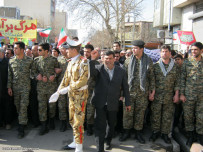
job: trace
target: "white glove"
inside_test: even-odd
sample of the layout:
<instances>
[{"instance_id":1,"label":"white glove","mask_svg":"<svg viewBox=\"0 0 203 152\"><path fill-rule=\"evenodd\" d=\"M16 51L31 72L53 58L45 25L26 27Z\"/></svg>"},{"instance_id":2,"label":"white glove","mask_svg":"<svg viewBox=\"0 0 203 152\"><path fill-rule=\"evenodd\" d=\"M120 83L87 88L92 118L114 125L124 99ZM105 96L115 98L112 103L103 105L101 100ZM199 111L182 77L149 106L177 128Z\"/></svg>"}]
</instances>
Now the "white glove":
<instances>
[{"instance_id":1,"label":"white glove","mask_svg":"<svg viewBox=\"0 0 203 152\"><path fill-rule=\"evenodd\" d=\"M59 93L58 92L54 92L56 93L52 94L49 100L49 103L52 103L57 101L59 97Z\"/></svg>"},{"instance_id":2,"label":"white glove","mask_svg":"<svg viewBox=\"0 0 203 152\"><path fill-rule=\"evenodd\" d=\"M70 89L69 85L68 87L64 88L60 90L59 89L59 94L63 94L61 95L66 94L67 94L68 90L70 90Z\"/></svg>"}]
</instances>

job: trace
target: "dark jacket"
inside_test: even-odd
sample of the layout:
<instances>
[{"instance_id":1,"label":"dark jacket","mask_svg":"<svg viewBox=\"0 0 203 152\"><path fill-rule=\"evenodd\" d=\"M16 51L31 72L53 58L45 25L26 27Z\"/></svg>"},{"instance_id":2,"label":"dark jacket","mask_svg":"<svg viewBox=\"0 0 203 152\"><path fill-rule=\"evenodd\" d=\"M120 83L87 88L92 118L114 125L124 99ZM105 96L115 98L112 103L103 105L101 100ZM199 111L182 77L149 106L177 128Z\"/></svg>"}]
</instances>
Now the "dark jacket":
<instances>
[{"instance_id":1,"label":"dark jacket","mask_svg":"<svg viewBox=\"0 0 203 152\"><path fill-rule=\"evenodd\" d=\"M126 106L130 106L130 100L129 87L127 81L127 75L125 71L125 70L120 67L115 65L113 77L111 81L110 80L109 76L103 65L96 65L95 68L94 72L94 76L96 79L96 83L92 98L92 104L97 108L103 108L106 104L107 102L107 107L108 111L118 111L118 107L120 95L120 91L123 90L123 95L125 98L125 104Z\"/></svg>"},{"instance_id":2,"label":"dark jacket","mask_svg":"<svg viewBox=\"0 0 203 152\"><path fill-rule=\"evenodd\" d=\"M0 76L1 91L2 95L6 94L7 92L7 87L8 73L8 59L4 58L1 62L0 60L0 72L1 78Z\"/></svg>"}]
</instances>

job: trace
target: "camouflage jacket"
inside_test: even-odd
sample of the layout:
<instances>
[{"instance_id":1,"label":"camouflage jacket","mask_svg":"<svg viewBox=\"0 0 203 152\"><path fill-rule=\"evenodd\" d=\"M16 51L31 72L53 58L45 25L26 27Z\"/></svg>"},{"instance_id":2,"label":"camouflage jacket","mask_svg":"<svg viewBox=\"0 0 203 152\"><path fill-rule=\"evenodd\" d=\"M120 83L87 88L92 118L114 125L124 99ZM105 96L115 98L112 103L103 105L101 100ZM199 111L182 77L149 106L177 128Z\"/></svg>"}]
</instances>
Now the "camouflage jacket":
<instances>
[{"instance_id":1,"label":"camouflage jacket","mask_svg":"<svg viewBox=\"0 0 203 152\"><path fill-rule=\"evenodd\" d=\"M60 84L62 80L68 65L69 59L67 59L64 55L63 57L62 55L57 58L59 64L59 68L63 70L61 72L58 76L57 78L58 86Z\"/></svg>"},{"instance_id":2,"label":"camouflage jacket","mask_svg":"<svg viewBox=\"0 0 203 152\"><path fill-rule=\"evenodd\" d=\"M68 86L69 86L71 91L79 91L77 90L86 85L87 85L89 72L88 60L85 58L79 55L79 56L73 64L72 61L70 61L66 70L64 76L58 89L59 90Z\"/></svg>"},{"instance_id":3,"label":"camouflage jacket","mask_svg":"<svg viewBox=\"0 0 203 152\"><path fill-rule=\"evenodd\" d=\"M32 58L28 57L24 55L24 58L22 59L17 59L17 57L15 56L9 60L8 71L8 79L7 88L11 88L21 90L30 90L31 86L30 81L30 76L33 63L33 62Z\"/></svg>"},{"instance_id":4,"label":"camouflage jacket","mask_svg":"<svg viewBox=\"0 0 203 152\"><path fill-rule=\"evenodd\" d=\"M172 99L174 95L175 91L180 89L180 83L179 74L180 76L178 65L174 64L174 65L170 72L165 76L164 76L159 64L159 62L158 62L154 64L154 68L155 82L155 99L159 98L164 103L169 102L167 101L172 102ZM167 69L169 65L164 64L165 69ZM164 99L161 99L162 98Z\"/></svg>"},{"instance_id":5,"label":"camouflage jacket","mask_svg":"<svg viewBox=\"0 0 203 152\"><path fill-rule=\"evenodd\" d=\"M38 57L34 59L34 63L32 72L35 77L35 78L40 74L43 76L41 77L46 76L48 81L47 82L39 81L37 83L37 90L45 90L43 89L47 90L47 89L51 91L55 90L57 86L57 84L56 77L53 82L49 80L49 77L52 75L56 75L55 72L55 68L59 68L59 67L58 63L57 58L50 56L49 56L45 58L44 58L41 56Z\"/></svg>"},{"instance_id":6,"label":"camouflage jacket","mask_svg":"<svg viewBox=\"0 0 203 152\"><path fill-rule=\"evenodd\" d=\"M148 92L149 90L153 90L155 89L155 85L154 70L153 63L151 59L150 62L149 66L147 70L146 79L146 87L145 85L146 91L144 92ZM135 68L136 68L135 77L133 81L132 82L132 90L131 88L130 93L134 93L138 92L135 90L140 89L140 68L141 60L137 59L136 65ZM130 57L126 59L124 65L123 69L124 68L126 71L128 76L128 66L130 61Z\"/></svg>"},{"instance_id":7,"label":"camouflage jacket","mask_svg":"<svg viewBox=\"0 0 203 152\"><path fill-rule=\"evenodd\" d=\"M203 93L202 90L203 92L203 56L200 61L196 61L192 56L191 58L185 59L181 69L181 85L180 94L187 95L192 93L193 94L199 93Z\"/></svg>"}]
</instances>

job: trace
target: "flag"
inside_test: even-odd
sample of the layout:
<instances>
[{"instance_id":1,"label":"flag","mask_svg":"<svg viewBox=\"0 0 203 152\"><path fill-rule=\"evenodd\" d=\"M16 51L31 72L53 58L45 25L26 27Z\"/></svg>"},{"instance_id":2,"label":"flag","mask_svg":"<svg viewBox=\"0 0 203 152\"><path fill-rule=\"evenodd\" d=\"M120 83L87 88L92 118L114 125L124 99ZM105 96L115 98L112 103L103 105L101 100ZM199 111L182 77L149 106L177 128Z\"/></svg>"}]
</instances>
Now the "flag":
<instances>
[{"instance_id":1,"label":"flag","mask_svg":"<svg viewBox=\"0 0 203 152\"><path fill-rule=\"evenodd\" d=\"M66 42L67 36L63 28L62 28L60 33L58 43L57 48L65 42Z\"/></svg>"},{"instance_id":2,"label":"flag","mask_svg":"<svg viewBox=\"0 0 203 152\"><path fill-rule=\"evenodd\" d=\"M39 30L39 35L42 37L48 37L52 29L53 28L46 28L48 29L44 29L40 31Z\"/></svg>"}]
</instances>

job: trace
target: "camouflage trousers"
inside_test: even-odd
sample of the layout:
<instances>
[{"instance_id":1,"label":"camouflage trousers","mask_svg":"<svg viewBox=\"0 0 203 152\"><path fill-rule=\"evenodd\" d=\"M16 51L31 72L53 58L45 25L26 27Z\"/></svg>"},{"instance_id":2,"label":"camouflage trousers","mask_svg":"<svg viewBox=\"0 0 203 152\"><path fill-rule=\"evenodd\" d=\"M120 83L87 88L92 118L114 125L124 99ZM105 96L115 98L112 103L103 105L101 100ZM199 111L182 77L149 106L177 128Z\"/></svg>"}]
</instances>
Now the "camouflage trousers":
<instances>
[{"instance_id":1,"label":"camouflage trousers","mask_svg":"<svg viewBox=\"0 0 203 152\"><path fill-rule=\"evenodd\" d=\"M146 109L147 109L148 104L147 95L143 92L141 90L137 92L137 94L130 93L131 109L132 110L127 112L125 108L125 102L123 102L123 128L126 129L132 129L134 127L135 130L142 130L143 128L144 118Z\"/></svg>"},{"instance_id":2,"label":"camouflage trousers","mask_svg":"<svg viewBox=\"0 0 203 152\"><path fill-rule=\"evenodd\" d=\"M77 144L81 144L83 143L84 135L84 125L85 113L87 100L88 94L88 90L83 90L81 91L70 91L69 94L69 120L71 127L72 125L73 131L73 136L75 137L75 141Z\"/></svg>"},{"instance_id":3,"label":"camouflage trousers","mask_svg":"<svg viewBox=\"0 0 203 152\"><path fill-rule=\"evenodd\" d=\"M16 89L13 90L14 96L14 103L16 107L18 115L18 118L19 124L24 125L26 125L28 120L27 115L27 108L29 104L29 89L28 91L20 92L19 89L17 90L18 89L14 90Z\"/></svg>"},{"instance_id":4,"label":"camouflage trousers","mask_svg":"<svg viewBox=\"0 0 203 152\"><path fill-rule=\"evenodd\" d=\"M159 131L164 134L169 134L171 132L173 119L174 111L175 107L173 102L172 100L167 103L169 104L162 104L161 101L155 100L151 102L151 123L152 131Z\"/></svg>"},{"instance_id":5,"label":"camouflage trousers","mask_svg":"<svg viewBox=\"0 0 203 152\"><path fill-rule=\"evenodd\" d=\"M67 115L68 111L67 113L68 103L68 96L66 95L60 95L58 99L58 103L59 115L59 120L67 120Z\"/></svg>"},{"instance_id":6,"label":"camouflage trousers","mask_svg":"<svg viewBox=\"0 0 203 152\"><path fill-rule=\"evenodd\" d=\"M87 111L86 115L87 123L88 124L93 125L94 123L95 109L94 105L92 105L91 101L90 103L91 97L90 95L88 98L86 107Z\"/></svg>"},{"instance_id":7,"label":"camouflage trousers","mask_svg":"<svg viewBox=\"0 0 203 152\"><path fill-rule=\"evenodd\" d=\"M201 135L203 135L203 94L201 93L199 94L186 95L186 102L184 103L183 104L184 117L185 127L186 131L194 131L196 127L196 132ZM196 119L196 123L195 121Z\"/></svg>"},{"instance_id":8,"label":"camouflage trousers","mask_svg":"<svg viewBox=\"0 0 203 152\"><path fill-rule=\"evenodd\" d=\"M54 93L52 92L53 93L48 92L46 93L39 91L38 92L38 101L39 105L37 106L39 106L38 110L39 114L39 120L42 121L46 121L47 119L47 114L49 111L49 118L53 118L55 117L56 109L56 103L49 103L49 100L50 96Z\"/></svg>"}]
</instances>

